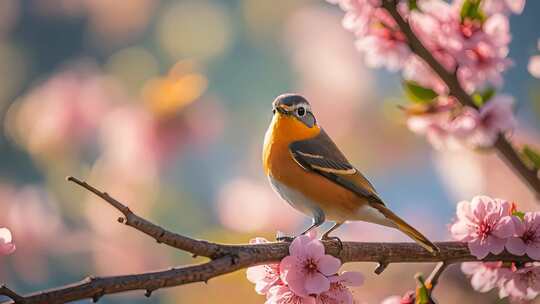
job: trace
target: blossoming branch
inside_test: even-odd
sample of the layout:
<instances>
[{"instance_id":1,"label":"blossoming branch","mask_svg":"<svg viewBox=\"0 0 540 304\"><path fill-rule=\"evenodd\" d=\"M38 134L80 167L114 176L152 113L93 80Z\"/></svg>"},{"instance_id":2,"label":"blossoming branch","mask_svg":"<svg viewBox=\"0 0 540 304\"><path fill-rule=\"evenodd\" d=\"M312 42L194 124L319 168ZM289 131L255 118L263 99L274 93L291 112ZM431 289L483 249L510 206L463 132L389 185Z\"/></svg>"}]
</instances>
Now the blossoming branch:
<instances>
[{"instance_id":1,"label":"blossoming branch","mask_svg":"<svg viewBox=\"0 0 540 304\"><path fill-rule=\"evenodd\" d=\"M384 0L327 0L331 3L338 4L345 12L343 26L355 34L357 47L367 66L402 72L404 90L412 103L405 107L409 129L416 133L425 135L435 148L442 149L463 147L476 148L495 148L499 154L540 198L540 182L538 175L540 164L540 154L526 144L519 153L506 138L516 126L513 110L514 97L497 92L503 82L502 73L514 64L508 57L510 38L509 14L519 14L524 10L525 0L456 0L451 3L441 0L420 0L406 1ZM529 67L534 76L536 57L532 57Z\"/></svg>"},{"instance_id":2,"label":"blossoming branch","mask_svg":"<svg viewBox=\"0 0 540 304\"><path fill-rule=\"evenodd\" d=\"M320 298L348 298L348 291L341 289L362 283L359 274L338 273L339 264L350 262L372 262L380 264L375 271L382 272L390 263L430 263L443 262L447 265L460 262L479 261L469 251L467 243L459 242L436 242L441 251L436 257L415 243L380 243L344 242L340 245L332 241L324 241L324 254L321 253L320 242L307 235L296 242L291 251L292 244L284 243L268 243L260 238L248 245L229 245L194 239L167 230L135 214L125 205L103 192L83 181L72 177L68 179L98 196L123 215L118 221L125 224L167 246L199 256L208 257L209 261L202 264L178 267L165 270L136 274L105 277L89 277L79 282L22 296L4 285L0 290L0 295L8 296L11 300L0 302L4 304L63 303L85 299L97 301L105 295L135 290L144 290L147 297L158 289L198 282L207 282L212 278L253 266L268 265L264 270L253 268L248 272L248 278L256 284L256 291L265 294L273 301L283 298L296 298L291 289L291 283L294 288L314 288ZM503 251L500 255L490 254L481 261L490 262L497 261L519 263L529 263L534 261L526 255L518 256ZM309 277L317 278L315 282L308 281L304 274L306 263L288 263L293 261L306 262L307 257L324 257L324 261L307 265L316 266L316 270L322 274ZM282 271L293 271L285 277ZM339 262L328 257L328 255L338 258ZM305 251L306 243L310 243L309 249ZM330 287L326 291L326 282L330 283ZM297 252L298 241L302 244ZM316 298L310 294L307 298ZM280 264L287 257L286 263Z\"/></svg>"}]
</instances>

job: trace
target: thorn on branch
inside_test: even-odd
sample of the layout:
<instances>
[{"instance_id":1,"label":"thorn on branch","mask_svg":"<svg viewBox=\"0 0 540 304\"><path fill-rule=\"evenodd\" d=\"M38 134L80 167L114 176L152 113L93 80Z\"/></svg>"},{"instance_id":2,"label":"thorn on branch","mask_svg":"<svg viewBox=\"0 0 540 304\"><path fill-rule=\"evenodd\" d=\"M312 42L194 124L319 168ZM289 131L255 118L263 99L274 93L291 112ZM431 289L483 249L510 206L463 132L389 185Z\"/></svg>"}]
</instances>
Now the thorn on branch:
<instances>
[{"instance_id":1,"label":"thorn on branch","mask_svg":"<svg viewBox=\"0 0 540 304\"><path fill-rule=\"evenodd\" d=\"M104 293L102 290L100 291L96 294L92 296L92 301L93 303L97 303L101 298L104 294Z\"/></svg>"},{"instance_id":2,"label":"thorn on branch","mask_svg":"<svg viewBox=\"0 0 540 304\"><path fill-rule=\"evenodd\" d=\"M160 235L159 233L159 236L156 237L156 242L159 244L163 243L162 242L162 240L161 240L164 236L165 235L165 231L161 231Z\"/></svg>"},{"instance_id":3,"label":"thorn on branch","mask_svg":"<svg viewBox=\"0 0 540 304\"><path fill-rule=\"evenodd\" d=\"M144 293L145 297L149 298L150 297L151 297L153 291L152 289L148 289L145 291L145 295Z\"/></svg>"},{"instance_id":4,"label":"thorn on branch","mask_svg":"<svg viewBox=\"0 0 540 304\"><path fill-rule=\"evenodd\" d=\"M3 295L13 300L15 304L24 304L25 302L25 298L22 296L18 294L6 286L5 285L1 285L0 288L0 295Z\"/></svg>"},{"instance_id":5,"label":"thorn on branch","mask_svg":"<svg viewBox=\"0 0 540 304\"><path fill-rule=\"evenodd\" d=\"M118 217L117 221L120 223L124 223L125 222L125 218L123 217Z\"/></svg>"},{"instance_id":6,"label":"thorn on branch","mask_svg":"<svg viewBox=\"0 0 540 304\"><path fill-rule=\"evenodd\" d=\"M240 260L240 257L236 254L230 254L231 260L231 265L233 265L233 266L238 264Z\"/></svg>"},{"instance_id":7,"label":"thorn on branch","mask_svg":"<svg viewBox=\"0 0 540 304\"><path fill-rule=\"evenodd\" d=\"M386 269L389 264L389 263L384 261L380 261L378 264L378 265L374 271L375 274L379 275Z\"/></svg>"}]
</instances>

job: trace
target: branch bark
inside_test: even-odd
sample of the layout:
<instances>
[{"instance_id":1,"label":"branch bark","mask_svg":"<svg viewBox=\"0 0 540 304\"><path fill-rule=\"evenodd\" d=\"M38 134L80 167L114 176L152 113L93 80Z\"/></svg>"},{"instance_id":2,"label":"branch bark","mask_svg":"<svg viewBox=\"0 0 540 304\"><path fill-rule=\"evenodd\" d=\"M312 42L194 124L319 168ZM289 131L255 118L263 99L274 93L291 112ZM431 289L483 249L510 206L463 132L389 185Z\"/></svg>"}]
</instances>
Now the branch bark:
<instances>
[{"instance_id":1,"label":"branch bark","mask_svg":"<svg viewBox=\"0 0 540 304\"><path fill-rule=\"evenodd\" d=\"M0 294L11 298L1 304L13 303L20 304L64 303L84 299L93 299L95 303L104 295L136 290L144 290L146 296L150 296L152 292L158 289L198 282L206 282L212 278L252 266L265 263L277 262L288 255L289 243L278 243L231 245L214 243L190 238L167 230L135 214L126 206L105 193L88 184L70 176L69 180L92 192L121 212L125 216L119 221L171 247L197 255L208 257L210 261L202 264L139 274L104 277L89 277L79 282L49 290L38 292L22 296L3 285L0 289ZM468 251L467 244L458 242L436 242L441 251L436 257L415 243L382 243L360 242L342 242L342 249L336 242L324 241L325 252L338 258L343 262L371 262L387 265L394 263L428 263L443 262L447 265L453 263L478 260ZM505 261L532 262L527 256L515 256L503 251L501 255L489 255L483 261Z\"/></svg>"},{"instance_id":2,"label":"branch bark","mask_svg":"<svg viewBox=\"0 0 540 304\"><path fill-rule=\"evenodd\" d=\"M395 21L407 39L408 44L412 52L424 60L443 81L448 87L451 95L455 97L463 105L478 108L473 101L471 96L463 89L456 74L448 71L436 60L432 54L423 44L416 35L408 23L399 13L397 7L397 1L393 0L382 0L382 5L389 13ZM535 194L538 199L540 199L540 181L537 170L529 167L523 162L518 153L512 145L506 138L504 134L499 134L494 146L498 154L513 170L522 180Z\"/></svg>"}]
</instances>

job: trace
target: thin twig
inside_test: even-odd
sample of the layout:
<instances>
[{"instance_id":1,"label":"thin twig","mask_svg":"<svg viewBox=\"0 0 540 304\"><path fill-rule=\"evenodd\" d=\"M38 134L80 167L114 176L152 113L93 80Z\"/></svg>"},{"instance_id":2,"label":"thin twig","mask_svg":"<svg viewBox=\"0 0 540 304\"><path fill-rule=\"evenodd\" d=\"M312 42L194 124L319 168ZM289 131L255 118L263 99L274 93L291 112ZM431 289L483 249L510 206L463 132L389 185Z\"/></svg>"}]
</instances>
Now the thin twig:
<instances>
[{"instance_id":1,"label":"thin twig","mask_svg":"<svg viewBox=\"0 0 540 304\"><path fill-rule=\"evenodd\" d=\"M427 63L440 78L442 79L449 89L451 95L455 97L462 105L478 108L473 101L471 96L462 88L456 73L450 72L441 64L423 44L416 35L410 26L399 13L396 5L396 1L390 0L383 0L382 5L389 13L396 22L400 29L404 33L411 51ZM507 139L503 133L499 134L494 146L498 153L504 160L523 181L535 193L536 197L540 199L540 181L537 170L529 167L523 162L518 153Z\"/></svg>"},{"instance_id":2,"label":"thin twig","mask_svg":"<svg viewBox=\"0 0 540 304\"><path fill-rule=\"evenodd\" d=\"M11 299L14 303L18 304L22 304L26 303L24 297L18 294L6 286L5 285L1 285L0 288L0 295L6 296L7 297Z\"/></svg>"}]
</instances>

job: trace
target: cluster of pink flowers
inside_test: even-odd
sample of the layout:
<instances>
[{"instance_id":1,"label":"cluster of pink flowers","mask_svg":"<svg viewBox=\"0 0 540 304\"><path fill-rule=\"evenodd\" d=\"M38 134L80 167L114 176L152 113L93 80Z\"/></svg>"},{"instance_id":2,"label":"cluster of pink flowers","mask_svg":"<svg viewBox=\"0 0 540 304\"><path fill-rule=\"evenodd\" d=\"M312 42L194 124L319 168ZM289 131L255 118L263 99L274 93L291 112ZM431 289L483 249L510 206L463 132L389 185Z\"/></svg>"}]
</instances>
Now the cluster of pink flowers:
<instances>
[{"instance_id":1,"label":"cluster of pink flowers","mask_svg":"<svg viewBox=\"0 0 540 304\"><path fill-rule=\"evenodd\" d=\"M354 33L357 39L356 46L363 56L366 65L373 67L385 67L391 71L401 71L406 82L432 92L433 96L424 101L422 111L409 111L409 127L414 132L426 135L436 147L452 147L456 144L478 147L491 146L500 132L506 132L514 127L512 108L512 98L507 96L497 96L489 100L481 100L477 106L485 109L478 110L471 107L464 107L454 102L449 103L448 90L446 85L423 60L412 52L408 45L407 38L387 11L381 7L381 0L327 0L332 3L337 4L346 12L343 22L344 27ZM486 90L494 90L502 85L503 80L501 74L513 63L508 57L508 46L511 40L508 13L521 13L525 4L525 0L489 0L483 1L455 0L452 4L442 0L401 1L398 5L398 10L404 19L408 21L415 34L437 60L450 72L455 72L463 88L470 94L478 94ZM477 9L465 10L465 5L470 6L478 5Z\"/></svg>"},{"instance_id":2,"label":"cluster of pink flowers","mask_svg":"<svg viewBox=\"0 0 540 304\"><path fill-rule=\"evenodd\" d=\"M316 238L316 234L311 233L294 239L289 248L289 255L278 263L261 265L248 268L247 273L247 279L255 284L255 289L258 294L265 295L267 299L266 304L283 304L290 303L303 304L353 304L353 298L348 286L358 286L362 284L363 278L359 272L345 272L337 274L342 262L338 259L325 253L323 244ZM256 238L250 243L267 243L268 241L262 238Z\"/></svg>"},{"instance_id":3,"label":"cluster of pink flowers","mask_svg":"<svg viewBox=\"0 0 540 304\"><path fill-rule=\"evenodd\" d=\"M461 201L457 207L457 220L451 227L451 233L456 240L467 242L470 252L479 259L483 259L489 254L500 254L504 249L515 255L526 255L535 260L540 259L540 212L529 212L523 213L516 210L515 204L499 199L495 199L485 196L476 196L470 201ZM509 297L516 300L529 300L535 298L540 292L540 263L532 263L472 262L462 264L462 271L471 277L471 283L474 289L481 292L486 292L498 286L500 298Z\"/></svg>"},{"instance_id":4,"label":"cluster of pink flowers","mask_svg":"<svg viewBox=\"0 0 540 304\"><path fill-rule=\"evenodd\" d=\"M14 244L12 242L12 236L10 230L6 228L0 228L0 255L7 255L12 253L16 248Z\"/></svg>"},{"instance_id":5,"label":"cluster of pink flowers","mask_svg":"<svg viewBox=\"0 0 540 304\"><path fill-rule=\"evenodd\" d=\"M425 135L430 143L437 149L441 149L465 147L489 147L494 143L499 133L513 129L516 124L513 114L513 108L514 100L511 96L505 95L499 95L494 97L479 110L468 107L460 107L453 98L444 97L439 97L432 105L429 110L419 115L411 114L407 121L408 128L412 131L419 134Z\"/></svg>"}]
</instances>

